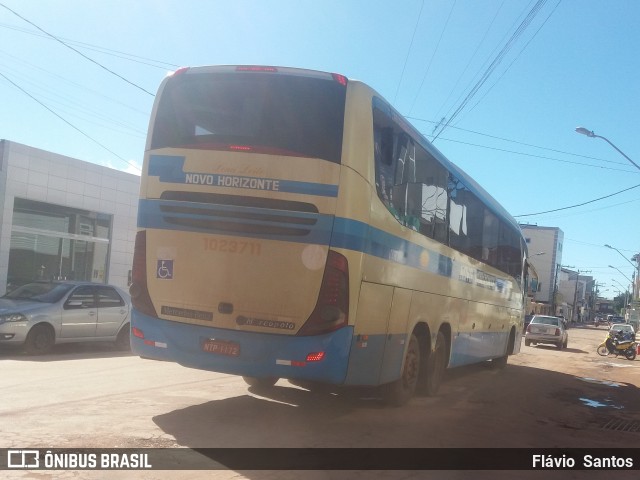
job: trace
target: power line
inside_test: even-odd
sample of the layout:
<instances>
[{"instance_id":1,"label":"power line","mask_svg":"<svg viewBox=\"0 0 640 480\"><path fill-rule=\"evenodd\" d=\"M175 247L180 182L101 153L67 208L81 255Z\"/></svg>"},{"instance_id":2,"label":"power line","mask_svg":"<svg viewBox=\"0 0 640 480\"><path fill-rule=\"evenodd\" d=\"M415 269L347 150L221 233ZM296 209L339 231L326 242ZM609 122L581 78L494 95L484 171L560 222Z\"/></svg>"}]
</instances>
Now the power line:
<instances>
[{"instance_id":1,"label":"power line","mask_svg":"<svg viewBox=\"0 0 640 480\"><path fill-rule=\"evenodd\" d=\"M457 0L453 2L446 21L444 25L437 43L428 65L417 92L415 97L409 110L410 111L412 110L418 98L430 69L434 58L438 51L441 42L450 20L452 14L456 4Z\"/></svg>"},{"instance_id":2,"label":"power line","mask_svg":"<svg viewBox=\"0 0 640 480\"><path fill-rule=\"evenodd\" d=\"M518 59L523 53L529 45L535 38L551 17L555 12L562 0L558 0L558 2L556 5L533 35L516 56L512 61L497 79L486 91L482 97L469 109L468 113L474 110L486 97L500 81Z\"/></svg>"},{"instance_id":3,"label":"power line","mask_svg":"<svg viewBox=\"0 0 640 480\"><path fill-rule=\"evenodd\" d=\"M471 133L478 135L529 147L535 148L568 155L578 157L609 163L626 166L628 166L628 162L619 162L586 155L578 154L527 143L501 137L480 132L477 131L454 126L449 127L453 129ZM406 116L406 118L413 120L426 122L434 124L438 124L439 122L410 116ZM443 138L443 140L460 143L465 143L457 140ZM523 155L529 155L522 153L504 150L510 153L522 154ZM485 148L493 148L491 147L471 144L469 145L479 146ZM548 157L538 157L554 160L556 160Z\"/></svg>"},{"instance_id":4,"label":"power line","mask_svg":"<svg viewBox=\"0 0 640 480\"><path fill-rule=\"evenodd\" d=\"M0 2L0 5L18 17L36 28L45 34L63 45L81 56L91 62L108 72L151 96L155 96L154 94L117 73L98 62L92 59L78 50L63 41L57 37L49 33L32 22Z\"/></svg>"},{"instance_id":5,"label":"power line","mask_svg":"<svg viewBox=\"0 0 640 480\"><path fill-rule=\"evenodd\" d=\"M518 215L514 215L515 218L539 215L578 207L582 206L617 195L636 188L640 187L640 184L633 186L617 192L582 203L570 206L560 208L541 212L535 213Z\"/></svg>"},{"instance_id":6,"label":"power line","mask_svg":"<svg viewBox=\"0 0 640 480\"><path fill-rule=\"evenodd\" d=\"M0 75L2 77L26 95L39 104L51 113L60 119L75 130L113 155L139 171L141 170L137 165L133 164L110 149L67 120L27 91L1 72Z\"/></svg>"},{"instance_id":7,"label":"power line","mask_svg":"<svg viewBox=\"0 0 640 480\"><path fill-rule=\"evenodd\" d=\"M437 118L440 117L440 113L443 109L451 97L465 74L476 56L481 47L484 43L493 25L504 5L505 0L503 0L486 30L482 38L478 43L475 50L469 59L464 69L451 89L447 97L442 104L438 110L436 116Z\"/></svg>"},{"instance_id":8,"label":"power line","mask_svg":"<svg viewBox=\"0 0 640 480\"><path fill-rule=\"evenodd\" d=\"M94 51L126 60L136 63L153 67L153 68L164 69L170 68L174 69L180 67L179 65L164 61L141 56L88 43L70 39L63 37L58 37L66 42L66 43L78 46L85 49ZM32 30L3 23L0 23L0 28L4 28L17 31L38 37L51 39L50 36L41 34Z\"/></svg>"},{"instance_id":9,"label":"power line","mask_svg":"<svg viewBox=\"0 0 640 480\"><path fill-rule=\"evenodd\" d=\"M444 124L440 126L440 130L434 137L434 142L439 136L453 121L462 111L485 83L493 72L502 61L517 40L527 28L544 5L547 0L538 0L534 6L512 35L504 46L494 59L478 81L453 113Z\"/></svg>"},{"instance_id":10,"label":"power line","mask_svg":"<svg viewBox=\"0 0 640 480\"><path fill-rule=\"evenodd\" d=\"M424 0L422 0L420 10L416 22L407 53L402 70L400 79L395 93L394 100L394 104L395 104L397 97L404 75L409 56L412 49L413 44L415 36L420 20L422 12L424 5Z\"/></svg>"}]
</instances>

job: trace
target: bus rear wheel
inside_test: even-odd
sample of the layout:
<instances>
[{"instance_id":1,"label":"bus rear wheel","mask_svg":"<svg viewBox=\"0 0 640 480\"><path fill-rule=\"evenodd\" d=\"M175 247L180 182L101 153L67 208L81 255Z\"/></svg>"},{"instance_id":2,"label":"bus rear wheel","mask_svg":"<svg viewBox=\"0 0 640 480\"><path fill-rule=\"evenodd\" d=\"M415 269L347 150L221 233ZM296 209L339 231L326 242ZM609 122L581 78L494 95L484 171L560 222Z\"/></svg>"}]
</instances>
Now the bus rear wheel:
<instances>
[{"instance_id":1,"label":"bus rear wheel","mask_svg":"<svg viewBox=\"0 0 640 480\"><path fill-rule=\"evenodd\" d=\"M442 332L438 332L434 350L430 352L427 364L426 378L422 387L421 392L429 396L434 396L437 392L444 376L446 365L446 342L444 334Z\"/></svg>"},{"instance_id":2,"label":"bus rear wheel","mask_svg":"<svg viewBox=\"0 0 640 480\"><path fill-rule=\"evenodd\" d=\"M384 401L390 405L397 406L405 405L408 402L415 392L418 380L420 367L420 349L418 339L413 333L410 338L405 358L401 376L399 379L389 384L384 387Z\"/></svg>"}]
</instances>

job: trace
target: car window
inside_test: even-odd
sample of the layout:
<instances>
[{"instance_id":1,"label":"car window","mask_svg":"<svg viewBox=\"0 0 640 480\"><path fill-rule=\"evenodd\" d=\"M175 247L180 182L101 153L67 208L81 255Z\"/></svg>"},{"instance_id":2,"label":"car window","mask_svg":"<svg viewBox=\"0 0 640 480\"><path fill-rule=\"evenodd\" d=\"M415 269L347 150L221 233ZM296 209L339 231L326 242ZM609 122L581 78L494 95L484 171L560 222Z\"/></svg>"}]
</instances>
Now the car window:
<instances>
[{"instance_id":1,"label":"car window","mask_svg":"<svg viewBox=\"0 0 640 480\"><path fill-rule=\"evenodd\" d=\"M97 287L98 305L99 308L115 307L122 306L126 303L124 301L120 296L114 288L106 286L100 286L102 287Z\"/></svg>"},{"instance_id":2,"label":"car window","mask_svg":"<svg viewBox=\"0 0 640 480\"><path fill-rule=\"evenodd\" d=\"M73 291L67 300L64 308L67 309L94 308L96 305L94 295L94 286L79 286Z\"/></svg>"},{"instance_id":3,"label":"car window","mask_svg":"<svg viewBox=\"0 0 640 480\"><path fill-rule=\"evenodd\" d=\"M531 322L532 323L542 324L549 325L559 326L559 319L554 317L534 317Z\"/></svg>"},{"instance_id":4,"label":"car window","mask_svg":"<svg viewBox=\"0 0 640 480\"><path fill-rule=\"evenodd\" d=\"M72 284L44 283L30 283L22 286L6 294L3 298L22 300L30 300L48 303L54 303L60 300L73 286Z\"/></svg>"}]
</instances>

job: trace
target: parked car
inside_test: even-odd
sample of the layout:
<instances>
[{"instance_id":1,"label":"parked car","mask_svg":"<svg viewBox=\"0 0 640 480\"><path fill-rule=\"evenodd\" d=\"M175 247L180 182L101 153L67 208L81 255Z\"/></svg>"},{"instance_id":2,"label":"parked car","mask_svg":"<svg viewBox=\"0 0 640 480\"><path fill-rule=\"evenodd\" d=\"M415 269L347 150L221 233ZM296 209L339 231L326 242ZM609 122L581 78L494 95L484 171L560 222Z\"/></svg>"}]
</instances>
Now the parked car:
<instances>
[{"instance_id":1,"label":"parked car","mask_svg":"<svg viewBox=\"0 0 640 480\"><path fill-rule=\"evenodd\" d=\"M625 338L629 338L634 342L636 338L635 331L633 326L627 323L616 323L611 326L609 330L610 335L615 336L619 332L621 332Z\"/></svg>"},{"instance_id":2,"label":"parked car","mask_svg":"<svg viewBox=\"0 0 640 480\"><path fill-rule=\"evenodd\" d=\"M530 322L534 315L525 315L523 333L526 333L526 330Z\"/></svg>"},{"instance_id":3,"label":"parked car","mask_svg":"<svg viewBox=\"0 0 640 480\"><path fill-rule=\"evenodd\" d=\"M0 345L23 345L28 354L40 354L48 352L54 344L63 343L93 341L113 341L121 348L129 348L130 296L124 291L114 286L84 282L65 282L40 282L23 285L0 298Z\"/></svg>"},{"instance_id":4,"label":"parked car","mask_svg":"<svg viewBox=\"0 0 640 480\"><path fill-rule=\"evenodd\" d=\"M609 320L609 326L612 326L616 324L622 324L626 323L626 321L624 317L620 316L611 316Z\"/></svg>"},{"instance_id":5,"label":"parked car","mask_svg":"<svg viewBox=\"0 0 640 480\"><path fill-rule=\"evenodd\" d=\"M525 346L535 345L539 343L546 344L555 344L559 349L566 348L568 343L568 334L561 318L554 316L534 315L527 329L525 336Z\"/></svg>"}]
</instances>

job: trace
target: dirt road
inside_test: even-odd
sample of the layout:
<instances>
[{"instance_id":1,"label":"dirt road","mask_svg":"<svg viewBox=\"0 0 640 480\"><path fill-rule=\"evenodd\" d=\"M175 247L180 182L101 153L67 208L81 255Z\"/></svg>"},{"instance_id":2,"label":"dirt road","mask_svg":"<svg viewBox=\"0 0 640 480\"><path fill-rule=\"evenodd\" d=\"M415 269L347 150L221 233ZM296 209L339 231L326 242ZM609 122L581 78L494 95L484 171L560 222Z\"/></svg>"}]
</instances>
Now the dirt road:
<instances>
[{"instance_id":1,"label":"dirt road","mask_svg":"<svg viewBox=\"0 0 640 480\"><path fill-rule=\"evenodd\" d=\"M474 447L588 448L592 449L640 446L640 359L635 361L597 356L595 347L605 336L604 328L570 328L569 348L562 350L546 346L524 347L501 372L482 364L450 371L437 397L417 397L403 408L387 408L372 390L340 392L309 392L281 380L270 392L248 390L241 378L187 369L174 364L155 362L117 353L107 347L83 346L63 346L47 357L28 357L10 352L0 352L2 402L0 406L1 446L21 448L152 447L375 447L403 448ZM226 471L191 471L155 472L12 472L12 478L146 478L153 479L248 478L260 480L282 478L395 478L496 478L496 472L386 472L374 471L258 472ZM607 472L544 472L544 478L602 478ZM622 432L612 429L616 420L631 431ZM530 478L520 472L500 478ZM616 473L617 478L636 478L627 472Z\"/></svg>"}]
</instances>

